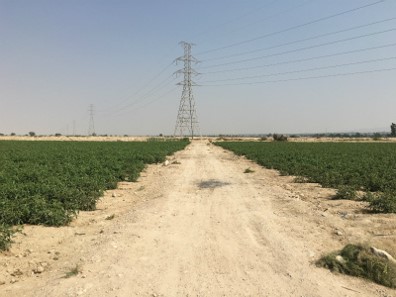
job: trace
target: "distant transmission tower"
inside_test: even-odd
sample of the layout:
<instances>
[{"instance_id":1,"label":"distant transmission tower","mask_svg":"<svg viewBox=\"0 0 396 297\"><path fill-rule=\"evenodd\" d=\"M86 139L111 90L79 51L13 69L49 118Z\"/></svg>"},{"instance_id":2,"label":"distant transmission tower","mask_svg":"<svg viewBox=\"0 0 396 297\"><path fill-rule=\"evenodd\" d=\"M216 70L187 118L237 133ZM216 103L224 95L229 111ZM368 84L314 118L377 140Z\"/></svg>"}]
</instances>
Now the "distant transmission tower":
<instances>
[{"instance_id":1,"label":"distant transmission tower","mask_svg":"<svg viewBox=\"0 0 396 297\"><path fill-rule=\"evenodd\" d=\"M199 61L191 55L191 49L194 44L183 41L179 43L184 49L184 55L180 57L175 60L177 65L177 61L183 61L185 67L175 72L175 74L183 74L184 78L183 82L180 82L176 85L182 85L183 87L174 134L174 136L186 136L185 132L188 131L188 135L190 135L192 139L200 133L196 111L195 103L192 90L192 86L196 84L192 80L192 76L198 74L191 66L192 63L196 63Z\"/></svg>"},{"instance_id":2,"label":"distant transmission tower","mask_svg":"<svg viewBox=\"0 0 396 297\"><path fill-rule=\"evenodd\" d=\"M94 105L92 104L90 104L89 108L90 118L88 131L88 135L91 136L96 135L95 131L94 120Z\"/></svg>"},{"instance_id":3,"label":"distant transmission tower","mask_svg":"<svg viewBox=\"0 0 396 297\"><path fill-rule=\"evenodd\" d=\"M74 119L73 122L73 136L76 136L76 123Z\"/></svg>"}]
</instances>

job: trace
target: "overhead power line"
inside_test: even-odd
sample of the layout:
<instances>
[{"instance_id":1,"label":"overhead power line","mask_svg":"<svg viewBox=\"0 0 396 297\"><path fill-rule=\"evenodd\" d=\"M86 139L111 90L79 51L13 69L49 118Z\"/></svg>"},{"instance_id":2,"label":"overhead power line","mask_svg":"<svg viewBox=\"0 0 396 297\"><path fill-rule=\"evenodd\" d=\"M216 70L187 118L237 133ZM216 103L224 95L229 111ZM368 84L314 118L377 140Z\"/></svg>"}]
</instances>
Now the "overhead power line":
<instances>
[{"instance_id":1,"label":"overhead power line","mask_svg":"<svg viewBox=\"0 0 396 297\"><path fill-rule=\"evenodd\" d=\"M121 108L119 107L131 100L132 97L134 97L140 93L145 89L159 77L168 69L170 68L170 66L174 63L170 63L163 68L155 75L150 79L141 87L135 91L132 95L128 96L112 106L113 107L107 107L106 109L102 110L97 110L97 112L109 114L108 113L116 112Z\"/></svg>"},{"instance_id":2,"label":"overhead power line","mask_svg":"<svg viewBox=\"0 0 396 297\"><path fill-rule=\"evenodd\" d=\"M261 56L245 59L230 62L212 65L201 67L201 69L205 69L219 67L228 65L237 64L258 60L270 57L279 56L287 54L316 48L339 43L345 42L362 38L396 31L396 28L393 28L376 32L361 35L342 39L323 43L304 47L299 48L271 54Z\"/></svg>"},{"instance_id":3,"label":"overhead power line","mask_svg":"<svg viewBox=\"0 0 396 297\"><path fill-rule=\"evenodd\" d=\"M216 26L211 26L207 28L203 31L194 36L194 38L198 38L202 35L207 35L207 33L212 32L215 30L213 29L218 29L226 26L237 21L245 18L250 15L258 12L269 6L270 6L278 1L279 0L273 0L271 2L259 7L252 8L247 12L233 18L222 23L216 24Z\"/></svg>"},{"instance_id":4,"label":"overhead power line","mask_svg":"<svg viewBox=\"0 0 396 297\"><path fill-rule=\"evenodd\" d=\"M250 79L258 78L263 77L267 77L283 75L290 74L306 72L313 71L329 69L337 68L341 67L358 65L371 63L387 61L396 59L396 56L381 58L354 62L332 65L320 67L316 67L290 71L273 73L265 74L250 76L239 77L235 78L223 79L206 81L202 82L203 84L217 82L232 81Z\"/></svg>"},{"instance_id":5,"label":"overhead power line","mask_svg":"<svg viewBox=\"0 0 396 297\"><path fill-rule=\"evenodd\" d=\"M384 68L364 71L352 72L340 73L324 75L316 76L301 77L295 78L286 79L274 80L262 81L252 82L230 83L223 84L201 85L202 86L208 87L227 86L248 85L264 84L269 83L276 83L283 82L296 81L305 80L316 79L325 78L336 77L349 76L363 74L374 73L391 71L395 71L396 67L391 67L393 68Z\"/></svg>"},{"instance_id":6,"label":"overhead power line","mask_svg":"<svg viewBox=\"0 0 396 297\"><path fill-rule=\"evenodd\" d=\"M110 114L114 114L119 115L123 113L125 111L131 111L130 108L148 99L154 94L158 92L166 87L176 79L174 76L173 79L169 80L172 76L173 75L169 76L154 88L152 88L149 92L144 94L144 95L138 97L137 99L130 103L116 110L109 113Z\"/></svg>"},{"instance_id":7,"label":"overhead power line","mask_svg":"<svg viewBox=\"0 0 396 297\"><path fill-rule=\"evenodd\" d=\"M368 23L357 26L352 27L345 29L331 32L318 35L311 37L306 38L288 42L264 48L257 49L240 53L213 58L202 60L200 61L203 62L215 60L226 59L239 56L247 55L259 52L268 50L282 47L312 40L320 38L338 34L347 32L379 24L387 22L394 20L396 20L396 17L392 17L394 18L389 18L382 20Z\"/></svg>"},{"instance_id":8,"label":"overhead power line","mask_svg":"<svg viewBox=\"0 0 396 297\"><path fill-rule=\"evenodd\" d=\"M148 98L152 95L166 87L170 83L174 80L176 79L174 77L172 80L173 75L170 75L153 87L150 90L143 94L138 96L136 94L134 95L135 99L131 102L122 106L119 106L110 110L102 111L102 116L104 115L117 114L121 111L125 110L143 101Z\"/></svg>"},{"instance_id":9,"label":"overhead power line","mask_svg":"<svg viewBox=\"0 0 396 297\"><path fill-rule=\"evenodd\" d=\"M380 49L391 47L395 47L396 43L390 43L392 44L380 45L382 46L368 47L359 49L340 52L335 53L331 54L315 56L307 58L297 59L284 61L280 62L270 63L262 65L258 65L254 66L237 68L225 69L226 70L209 71L204 73L202 73L206 75L209 74L213 74L229 72L245 71L246 70L256 69L269 67L289 64L309 61L316 60L344 55L362 52Z\"/></svg>"},{"instance_id":10,"label":"overhead power line","mask_svg":"<svg viewBox=\"0 0 396 297\"><path fill-rule=\"evenodd\" d=\"M286 9L280 11L276 13L269 16L267 16L262 19L258 20L258 21L247 24L229 32L235 32L246 28L254 25L258 23L262 23L262 22L279 16L300 8L315 1L316 0L306 0L306 1L302 3L298 3L298 4ZM277 0L273 2L280 2Z\"/></svg>"},{"instance_id":11,"label":"overhead power line","mask_svg":"<svg viewBox=\"0 0 396 297\"><path fill-rule=\"evenodd\" d=\"M178 87L179 86L174 86L172 89L162 94L156 98L150 101L145 104L134 109L133 109L134 111L142 109L152 104L165 98L165 96L171 93L177 89Z\"/></svg>"},{"instance_id":12,"label":"overhead power line","mask_svg":"<svg viewBox=\"0 0 396 297\"><path fill-rule=\"evenodd\" d=\"M340 16L350 13L379 4L385 2L385 0L381 0L368 4L364 5L351 9L347 10L334 14L324 17L307 22L299 25L294 26L284 29L270 33L265 34L254 38L238 42L228 45L213 49L202 52L197 55L201 55L222 50L244 44L249 43L266 38L272 36L287 32L300 28L320 22L334 18Z\"/></svg>"},{"instance_id":13,"label":"overhead power line","mask_svg":"<svg viewBox=\"0 0 396 297\"><path fill-rule=\"evenodd\" d=\"M149 91L140 96L135 100L119 109L117 110L120 110L125 109L143 101L155 93L161 90L167 86L173 81L176 79L174 77L172 80L172 75L171 75L167 77L154 87L149 90Z\"/></svg>"},{"instance_id":14,"label":"overhead power line","mask_svg":"<svg viewBox=\"0 0 396 297\"><path fill-rule=\"evenodd\" d=\"M173 88L164 92L157 96L153 99L149 101L145 104L140 106L135 106L134 108L121 110L116 114L117 116L120 115L127 113L127 112L130 113L130 112L140 110L152 104L165 98L165 96L176 90L179 87L175 86Z\"/></svg>"}]
</instances>

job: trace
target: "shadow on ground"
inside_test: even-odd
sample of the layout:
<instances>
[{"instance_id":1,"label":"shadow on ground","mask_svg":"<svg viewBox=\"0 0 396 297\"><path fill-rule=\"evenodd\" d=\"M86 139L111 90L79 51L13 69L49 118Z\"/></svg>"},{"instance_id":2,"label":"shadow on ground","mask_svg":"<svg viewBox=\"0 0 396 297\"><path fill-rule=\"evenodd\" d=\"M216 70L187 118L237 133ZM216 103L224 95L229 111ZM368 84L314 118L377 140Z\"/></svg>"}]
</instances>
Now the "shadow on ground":
<instances>
[{"instance_id":1,"label":"shadow on ground","mask_svg":"<svg viewBox=\"0 0 396 297\"><path fill-rule=\"evenodd\" d=\"M208 179L210 180L205 180L200 182L197 184L200 189L212 189L221 187L225 186L230 185L230 183L215 179Z\"/></svg>"}]
</instances>

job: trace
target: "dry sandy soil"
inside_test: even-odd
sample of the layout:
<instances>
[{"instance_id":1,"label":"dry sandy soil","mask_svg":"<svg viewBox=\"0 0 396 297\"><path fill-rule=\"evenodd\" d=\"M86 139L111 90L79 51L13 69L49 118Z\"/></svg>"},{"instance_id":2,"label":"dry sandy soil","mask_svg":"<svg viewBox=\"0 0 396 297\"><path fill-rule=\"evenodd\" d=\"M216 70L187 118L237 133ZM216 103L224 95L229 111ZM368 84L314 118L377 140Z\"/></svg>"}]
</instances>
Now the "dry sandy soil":
<instances>
[{"instance_id":1,"label":"dry sandy soil","mask_svg":"<svg viewBox=\"0 0 396 297\"><path fill-rule=\"evenodd\" d=\"M314 263L322 254L338 249L351 242L364 242L386 249L395 255L396 239L396 215L364 214L364 204L356 202L330 200L335 190L322 188L318 185L293 183L293 177L280 176L276 171L264 169L242 157L238 157L205 141L196 141L170 158L168 167L161 164L148 166L137 183L120 183L117 190L107 192L98 205L98 211L81 213L69 227L49 228L37 226L25 226L22 233L18 234L10 251L0 254L0 296L173 296L296 296L301 297L338 296L396 296L396 291L356 278L334 274L324 269L316 267ZM76 267L79 274L65 278ZM246 168L252 169L254 173L244 173Z\"/></svg>"}]
</instances>

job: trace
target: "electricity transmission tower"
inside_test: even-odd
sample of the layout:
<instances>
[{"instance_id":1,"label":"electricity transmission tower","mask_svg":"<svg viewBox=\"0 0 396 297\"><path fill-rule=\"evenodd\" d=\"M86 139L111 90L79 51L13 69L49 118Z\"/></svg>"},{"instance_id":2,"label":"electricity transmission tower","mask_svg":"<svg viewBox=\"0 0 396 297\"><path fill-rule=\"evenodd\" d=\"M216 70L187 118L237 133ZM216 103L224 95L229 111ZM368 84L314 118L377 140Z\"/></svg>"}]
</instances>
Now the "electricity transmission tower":
<instances>
[{"instance_id":1,"label":"electricity transmission tower","mask_svg":"<svg viewBox=\"0 0 396 297\"><path fill-rule=\"evenodd\" d=\"M74 119L73 122L73 136L76 136L76 123Z\"/></svg>"},{"instance_id":2,"label":"electricity transmission tower","mask_svg":"<svg viewBox=\"0 0 396 297\"><path fill-rule=\"evenodd\" d=\"M89 136L93 136L96 135L95 131L94 122L94 105L92 104L91 103L89 107L90 119L89 123L88 134Z\"/></svg>"},{"instance_id":3,"label":"electricity transmission tower","mask_svg":"<svg viewBox=\"0 0 396 297\"><path fill-rule=\"evenodd\" d=\"M174 134L174 136L186 136L185 132L188 131L188 135L193 139L195 135L199 134L199 128L196 110L195 103L192 90L192 86L196 84L192 81L192 77L198 74L191 66L193 62L195 64L199 62L196 58L191 55L191 49L194 44L183 41L179 43L184 49L184 55L180 57L175 60L176 64L180 61L184 62L184 67L181 69L175 72L176 75L183 74L184 78L183 82L180 82L176 85L182 85L183 87Z\"/></svg>"}]
</instances>

